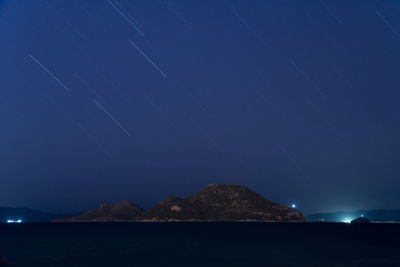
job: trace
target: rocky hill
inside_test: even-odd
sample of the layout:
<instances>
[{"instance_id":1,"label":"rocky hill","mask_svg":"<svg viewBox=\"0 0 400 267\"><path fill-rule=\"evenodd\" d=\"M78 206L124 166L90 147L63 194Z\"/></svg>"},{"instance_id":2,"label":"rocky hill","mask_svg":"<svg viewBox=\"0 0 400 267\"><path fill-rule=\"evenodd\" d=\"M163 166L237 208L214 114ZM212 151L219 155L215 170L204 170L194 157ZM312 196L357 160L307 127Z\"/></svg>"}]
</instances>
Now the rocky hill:
<instances>
[{"instance_id":1,"label":"rocky hill","mask_svg":"<svg viewBox=\"0 0 400 267\"><path fill-rule=\"evenodd\" d=\"M98 209L94 210L88 211L80 215L67 218L55 219L54 222L95 222L118 221L130 221L135 220L137 216L144 211L137 205L129 201L123 201L111 206L108 202L101 205Z\"/></svg>"},{"instance_id":2,"label":"rocky hill","mask_svg":"<svg viewBox=\"0 0 400 267\"><path fill-rule=\"evenodd\" d=\"M243 186L235 185L212 184L206 188L192 195L185 199L174 197L170 197L165 199L157 205L149 209L139 216L138 220L149 221L304 221L304 218L300 212L285 205L274 203L264 198L260 195Z\"/></svg>"},{"instance_id":3,"label":"rocky hill","mask_svg":"<svg viewBox=\"0 0 400 267\"><path fill-rule=\"evenodd\" d=\"M184 199L176 197L168 197L155 206L145 211L141 211L140 207L128 201L121 202L113 206L109 204L103 204L99 209L86 212L81 215L56 221L82 222L85 221L151 221L155 222L176 221L202 221L206 222L219 221L304 221L303 215L297 210L284 205L275 203L264 198L260 195L249 189L243 186L223 184L212 184L206 188Z\"/></svg>"}]
</instances>

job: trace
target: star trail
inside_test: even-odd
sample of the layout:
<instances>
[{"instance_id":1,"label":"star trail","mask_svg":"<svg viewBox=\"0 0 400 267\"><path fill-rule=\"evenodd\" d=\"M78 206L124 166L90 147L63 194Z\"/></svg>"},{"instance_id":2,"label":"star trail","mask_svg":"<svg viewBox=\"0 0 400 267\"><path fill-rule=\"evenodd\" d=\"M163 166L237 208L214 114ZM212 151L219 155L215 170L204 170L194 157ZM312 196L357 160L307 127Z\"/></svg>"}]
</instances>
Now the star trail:
<instances>
[{"instance_id":1,"label":"star trail","mask_svg":"<svg viewBox=\"0 0 400 267\"><path fill-rule=\"evenodd\" d=\"M184 197L210 183L243 184L278 202L289 203L293 201L306 212L332 210L389 207L398 208L398 192L400 167L398 161L400 122L398 100L400 96L400 4L394 1L354 0L269 1L219 0L191 1L166 0L144 1L113 0L55 1L46 0L28 1L2 0L0 4L0 134L2 173L0 192L0 205L27 206L52 211L59 208L66 212L75 212L104 203L134 198L143 208L164 198L165 188L170 188L168 194Z\"/></svg>"}]
</instances>

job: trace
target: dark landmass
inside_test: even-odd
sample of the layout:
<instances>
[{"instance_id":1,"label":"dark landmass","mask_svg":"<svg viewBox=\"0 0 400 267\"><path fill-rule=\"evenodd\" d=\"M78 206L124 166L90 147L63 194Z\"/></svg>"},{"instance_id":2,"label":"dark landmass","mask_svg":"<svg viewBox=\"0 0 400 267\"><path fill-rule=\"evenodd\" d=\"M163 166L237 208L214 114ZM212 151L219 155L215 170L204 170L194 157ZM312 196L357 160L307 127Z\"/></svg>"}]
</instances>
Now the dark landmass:
<instances>
[{"instance_id":1,"label":"dark landmass","mask_svg":"<svg viewBox=\"0 0 400 267\"><path fill-rule=\"evenodd\" d=\"M208 222L217 221L283 221L304 222L304 218L300 212L285 205L275 203L264 198L260 195L243 186L235 185L214 184L184 199L176 197L168 197L155 206L145 211L141 211L140 207L128 201L124 201L113 206L109 204L103 204L99 209L87 212L81 215L68 218L54 220L57 222L81 222L86 221L90 222L105 221L150 221L155 222L178 221L204 221Z\"/></svg>"},{"instance_id":2,"label":"dark landmass","mask_svg":"<svg viewBox=\"0 0 400 267\"><path fill-rule=\"evenodd\" d=\"M43 212L28 208L24 208L4 207L0 207L0 222L5 222L10 219L20 219L24 222L51 222L53 219L61 217L65 217L67 215L58 215L50 213Z\"/></svg>"},{"instance_id":3,"label":"dark landmass","mask_svg":"<svg viewBox=\"0 0 400 267\"><path fill-rule=\"evenodd\" d=\"M62 218L53 220L56 222L80 222L91 221L95 222L118 221L131 221L136 219L143 211L139 206L129 201L122 201L114 205L107 203L102 204L99 209L88 211L80 215L67 218Z\"/></svg>"},{"instance_id":4,"label":"dark landmass","mask_svg":"<svg viewBox=\"0 0 400 267\"><path fill-rule=\"evenodd\" d=\"M164 200L157 205L146 211L138 218L139 220L162 221L305 221L300 212L285 205L274 203L264 198L260 195L243 186L233 185L216 185L210 185L206 188L192 195L185 199L170 197Z\"/></svg>"},{"instance_id":5,"label":"dark landmass","mask_svg":"<svg viewBox=\"0 0 400 267\"><path fill-rule=\"evenodd\" d=\"M373 222L400 222L400 210L393 210L380 209L376 210L362 210L347 212L341 212L323 213L311 214L306 216L306 221L311 222L343 222L346 218L351 220L359 217L363 215L366 218Z\"/></svg>"},{"instance_id":6,"label":"dark landmass","mask_svg":"<svg viewBox=\"0 0 400 267\"><path fill-rule=\"evenodd\" d=\"M370 223L370 220L364 217L361 217L357 218L351 221L351 224L368 223Z\"/></svg>"}]
</instances>

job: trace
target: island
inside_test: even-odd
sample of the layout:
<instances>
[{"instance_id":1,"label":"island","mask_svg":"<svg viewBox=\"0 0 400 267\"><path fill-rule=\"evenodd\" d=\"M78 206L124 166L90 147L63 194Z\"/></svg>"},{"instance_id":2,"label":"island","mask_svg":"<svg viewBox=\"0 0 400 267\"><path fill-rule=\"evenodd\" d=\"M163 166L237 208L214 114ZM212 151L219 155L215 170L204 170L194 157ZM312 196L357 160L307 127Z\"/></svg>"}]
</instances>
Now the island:
<instances>
[{"instance_id":1,"label":"island","mask_svg":"<svg viewBox=\"0 0 400 267\"><path fill-rule=\"evenodd\" d=\"M300 211L283 204L279 204L266 199L259 194L244 186L229 184L212 184L202 190L197 192L186 198L168 197L153 207L147 210L143 210L137 205L129 201L123 201L113 205L106 203L101 205L99 209L86 212L80 215L67 218L63 218L55 219L54 222L110 222L121 221L144 222L304 222L305 220Z\"/></svg>"}]
</instances>

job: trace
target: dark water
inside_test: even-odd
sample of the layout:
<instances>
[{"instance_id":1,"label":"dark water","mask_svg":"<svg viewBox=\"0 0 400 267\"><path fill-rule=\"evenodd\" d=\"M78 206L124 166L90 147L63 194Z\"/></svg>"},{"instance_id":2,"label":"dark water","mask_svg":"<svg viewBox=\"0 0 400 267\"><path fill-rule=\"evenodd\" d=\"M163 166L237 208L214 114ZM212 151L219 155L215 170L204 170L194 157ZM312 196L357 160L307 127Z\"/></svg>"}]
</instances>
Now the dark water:
<instances>
[{"instance_id":1,"label":"dark water","mask_svg":"<svg viewBox=\"0 0 400 267\"><path fill-rule=\"evenodd\" d=\"M373 224L357 225L324 223L74 223L45 223L41 224L0 224L0 265L9 266L400 266L400 224Z\"/></svg>"}]
</instances>

